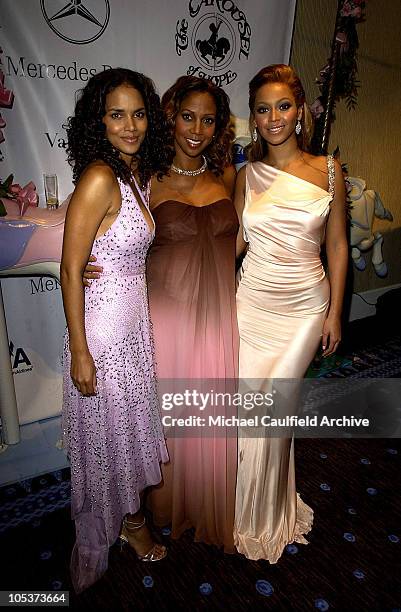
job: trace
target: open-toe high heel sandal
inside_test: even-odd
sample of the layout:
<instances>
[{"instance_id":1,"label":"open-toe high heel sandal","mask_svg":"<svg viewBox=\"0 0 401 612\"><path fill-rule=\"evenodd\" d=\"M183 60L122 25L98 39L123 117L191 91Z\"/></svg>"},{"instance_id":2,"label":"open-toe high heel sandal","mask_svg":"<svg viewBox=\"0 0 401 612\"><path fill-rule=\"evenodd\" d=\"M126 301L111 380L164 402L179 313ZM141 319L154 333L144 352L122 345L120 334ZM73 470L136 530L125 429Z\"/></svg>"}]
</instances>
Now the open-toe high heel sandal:
<instances>
[{"instance_id":1,"label":"open-toe high heel sandal","mask_svg":"<svg viewBox=\"0 0 401 612\"><path fill-rule=\"evenodd\" d=\"M129 535L145 526L146 521L145 518L140 523L136 523L125 518L123 520L121 533L119 539L121 548L128 543L134 549L138 559L143 562L154 562L159 561L165 558L167 554L167 550L165 546L155 543L149 551L144 555L138 554L133 546L129 542Z\"/></svg>"}]
</instances>

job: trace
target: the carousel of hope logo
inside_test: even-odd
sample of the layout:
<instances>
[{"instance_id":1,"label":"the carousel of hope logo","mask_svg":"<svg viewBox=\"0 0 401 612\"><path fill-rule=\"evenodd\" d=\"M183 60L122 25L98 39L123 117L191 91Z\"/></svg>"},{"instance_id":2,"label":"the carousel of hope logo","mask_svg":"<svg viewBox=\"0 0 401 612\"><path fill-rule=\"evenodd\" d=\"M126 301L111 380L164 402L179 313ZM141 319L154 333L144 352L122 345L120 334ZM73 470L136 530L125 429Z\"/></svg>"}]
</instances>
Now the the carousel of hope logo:
<instances>
[{"instance_id":1,"label":"the carousel of hope logo","mask_svg":"<svg viewBox=\"0 0 401 612\"><path fill-rule=\"evenodd\" d=\"M175 39L176 53L180 56L192 51L194 59L194 64L188 66L187 74L211 79L216 85L223 86L232 82L237 78L237 73L229 68L234 61L248 60L251 44L251 28L243 11L238 8L232 0L191 0L188 4L188 18L184 17L177 21Z\"/></svg>"}]
</instances>

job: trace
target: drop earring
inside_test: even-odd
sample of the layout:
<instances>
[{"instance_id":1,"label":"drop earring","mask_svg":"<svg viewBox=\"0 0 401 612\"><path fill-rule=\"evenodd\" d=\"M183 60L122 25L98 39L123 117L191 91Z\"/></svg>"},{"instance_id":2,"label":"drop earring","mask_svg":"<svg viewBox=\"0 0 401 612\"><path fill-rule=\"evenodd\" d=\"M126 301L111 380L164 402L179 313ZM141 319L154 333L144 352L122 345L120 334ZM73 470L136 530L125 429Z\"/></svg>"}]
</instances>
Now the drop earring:
<instances>
[{"instance_id":1,"label":"drop earring","mask_svg":"<svg viewBox=\"0 0 401 612\"><path fill-rule=\"evenodd\" d=\"M256 126L255 126L252 132L252 138L253 142L256 142L258 137L258 133L257 132Z\"/></svg>"},{"instance_id":2,"label":"drop earring","mask_svg":"<svg viewBox=\"0 0 401 612\"><path fill-rule=\"evenodd\" d=\"M298 136L301 133L302 129L301 123L299 119L298 119L296 124L295 131Z\"/></svg>"}]
</instances>

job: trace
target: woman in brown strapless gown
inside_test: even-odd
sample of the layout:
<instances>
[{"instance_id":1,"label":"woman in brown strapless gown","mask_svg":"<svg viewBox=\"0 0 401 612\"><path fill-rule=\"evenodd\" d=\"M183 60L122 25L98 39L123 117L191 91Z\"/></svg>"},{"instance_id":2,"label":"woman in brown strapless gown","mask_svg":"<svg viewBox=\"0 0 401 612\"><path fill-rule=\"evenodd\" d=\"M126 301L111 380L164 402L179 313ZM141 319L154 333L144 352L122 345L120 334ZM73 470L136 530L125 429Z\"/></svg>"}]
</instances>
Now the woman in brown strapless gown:
<instances>
[{"instance_id":1,"label":"woman in brown strapless gown","mask_svg":"<svg viewBox=\"0 0 401 612\"><path fill-rule=\"evenodd\" d=\"M235 171L229 164L230 131L228 127L230 118L228 96L209 81L193 77L181 77L163 96L162 102L174 134L175 155L170 174L161 180L153 179L151 190L151 208L156 226L155 238L148 257L147 272L150 309L153 325L158 379L219 379L223 385L237 376L238 346L235 299L235 244L238 225L237 216L231 200ZM170 462L163 470L164 483L149 495L155 523L161 525L172 524L172 537L179 537L184 529L195 527L195 540L222 546L228 551L233 551L233 532L236 468L236 438L226 437L221 427L215 437L191 437L169 438L166 430Z\"/></svg>"}]
</instances>

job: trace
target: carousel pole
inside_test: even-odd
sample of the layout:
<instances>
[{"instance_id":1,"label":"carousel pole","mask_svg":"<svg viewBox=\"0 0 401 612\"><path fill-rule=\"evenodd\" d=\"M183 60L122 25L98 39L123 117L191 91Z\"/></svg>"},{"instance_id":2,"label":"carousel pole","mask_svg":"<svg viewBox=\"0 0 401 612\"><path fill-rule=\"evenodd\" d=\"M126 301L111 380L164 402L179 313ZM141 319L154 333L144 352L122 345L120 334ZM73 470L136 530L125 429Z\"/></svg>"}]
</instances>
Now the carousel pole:
<instances>
[{"instance_id":1,"label":"carousel pole","mask_svg":"<svg viewBox=\"0 0 401 612\"><path fill-rule=\"evenodd\" d=\"M320 155L326 155L328 148L331 124L333 115L333 111L336 95L335 86L337 65L341 43L343 42L343 37L341 32L339 32L340 18L340 11L344 0L338 0L335 27L329 62L329 78L327 83L326 81L322 99L322 104L325 110L323 116L319 121L316 132L316 137L314 140L314 153Z\"/></svg>"}]
</instances>

